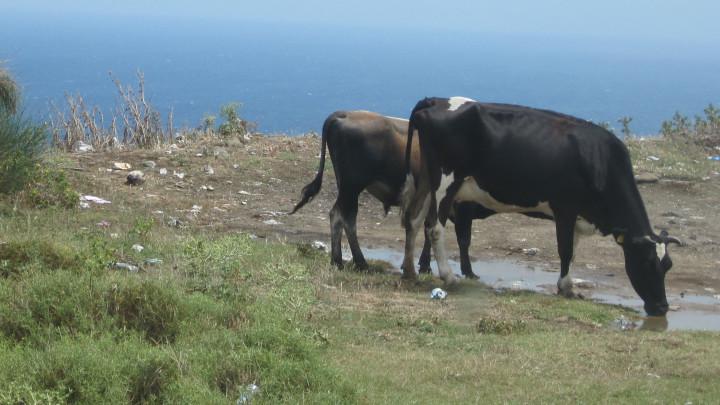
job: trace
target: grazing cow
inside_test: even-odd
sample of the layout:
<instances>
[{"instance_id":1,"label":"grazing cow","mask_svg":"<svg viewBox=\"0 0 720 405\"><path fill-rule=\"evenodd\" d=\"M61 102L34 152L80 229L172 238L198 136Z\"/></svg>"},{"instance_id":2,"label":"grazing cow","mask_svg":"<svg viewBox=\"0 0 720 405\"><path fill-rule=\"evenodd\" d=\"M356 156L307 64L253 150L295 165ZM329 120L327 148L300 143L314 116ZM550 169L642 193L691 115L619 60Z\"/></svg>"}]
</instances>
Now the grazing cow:
<instances>
[{"instance_id":1,"label":"grazing cow","mask_svg":"<svg viewBox=\"0 0 720 405\"><path fill-rule=\"evenodd\" d=\"M443 226L452 201L473 201L485 207L487 215L502 212L523 212L554 220L561 266L558 287L561 293L571 295L572 283L568 275L578 226L582 224L605 235L612 234L624 251L626 271L635 290L644 301L644 308L649 315L664 315L668 309L664 284L665 274L673 265L667 250L667 243L681 243L664 232L657 236L653 231L635 181L628 152L622 141L608 131L587 121L554 112L513 105L479 103L462 97L421 99L412 111L408 133L406 156L410 156L414 148L413 133L417 130L423 163L418 177L408 169L403 204L403 224L410 242L423 219L430 234L441 277L448 283L455 279L447 264L443 240ZM408 271L407 261L412 262L412 246L406 246L403 270Z\"/></svg>"},{"instance_id":2,"label":"grazing cow","mask_svg":"<svg viewBox=\"0 0 720 405\"><path fill-rule=\"evenodd\" d=\"M386 214L391 206L400 205L400 196L406 176L404 168L408 121L403 119L388 117L365 111L338 111L328 116L323 126L319 169L314 180L303 188L301 200L290 213L294 213L312 199L320 191L324 169L326 143L332 160L338 189L338 197L330 212L331 232L331 259L333 264L342 267L341 238L344 227L352 253L355 267L366 268L367 264L360 248L356 232L356 222L359 194L365 189L383 203ZM455 218L457 236L461 249L462 265L461 270L466 277L476 278L471 269L468 252L474 203L457 205ZM427 236L419 262L421 272L430 272L430 243ZM420 166L420 149L416 138L414 150L411 155L410 170L416 174Z\"/></svg>"}]
</instances>

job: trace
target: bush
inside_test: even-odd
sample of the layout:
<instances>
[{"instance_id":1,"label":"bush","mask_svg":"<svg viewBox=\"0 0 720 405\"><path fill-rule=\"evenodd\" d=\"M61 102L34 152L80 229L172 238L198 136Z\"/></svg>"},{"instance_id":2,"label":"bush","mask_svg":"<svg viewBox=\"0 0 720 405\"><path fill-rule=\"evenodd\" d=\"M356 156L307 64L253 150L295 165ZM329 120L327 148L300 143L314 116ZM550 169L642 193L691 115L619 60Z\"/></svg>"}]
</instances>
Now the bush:
<instances>
[{"instance_id":1,"label":"bush","mask_svg":"<svg viewBox=\"0 0 720 405\"><path fill-rule=\"evenodd\" d=\"M671 120L663 121L661 131L663 136L673 139L688 139L705 146L716 146L720 145L720 110L711 103L704 110L704 117L697 114L693 120L677 111L674 115Z\"/></svg>"},{"instance_id":2,"label":"bush","mask_svg":"<svg viewBox=\"0 0 720 405\"><path fill-rule=\"evenodd\" d=\"M32 179L26 187L28 201L33 207L38 208L58 207L63 208L73 208L78 205L79 195L68 182L66 174L63 170L44 164L38 164L35 171Z\"/></svg>"},{"instance_id":3,"label":"bush","mask_svg":"<svg viewBox=\"0 0 720 405\"><path fill-rule=\"evenodd\" d=\"M44 127L38 126L25 119L20 115L12 114L0 108L0 194L9 194L23 189L34 177L44 149L46 144L47 133Z\"/></svg>"},{"instance_id":4,"label":"bush","mask_svg":"<svg viewBox=\"0 0 720 405\"><path fill-rule=\"evenodd\" d=\"M5 111L9 113L14 113L17 109L19 94L17 86L15 82L6 70L0 68L0 111Z\"/></svg>"},{"instance_id":5,"label":"bush","mask_svg":"<svg viewBox=\"0 0 720 405\"><path fill-rule=\"evenodd\" d=\"M221 106L220 111L220 115L225 121L219 127L220 136L227 138L235 136L239 137L243 137L249 133L252 129L252 124L247 121L240 118L238 111L240 104L235 102L236 103L231 103Z\"/></svg>"}]
</instances>

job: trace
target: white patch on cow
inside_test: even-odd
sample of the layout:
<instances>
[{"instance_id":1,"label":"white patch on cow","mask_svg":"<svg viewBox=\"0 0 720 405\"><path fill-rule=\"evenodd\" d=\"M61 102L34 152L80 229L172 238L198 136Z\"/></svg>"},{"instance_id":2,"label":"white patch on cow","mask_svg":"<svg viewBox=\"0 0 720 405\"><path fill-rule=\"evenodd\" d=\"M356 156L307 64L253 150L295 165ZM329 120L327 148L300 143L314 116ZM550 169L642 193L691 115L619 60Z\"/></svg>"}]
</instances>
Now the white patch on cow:
<instances>
[{"instance_id":1,"label":"white patch on cow","mask_svg":"<svg viewBox=\"0 0 720 405\"><path fill-rule=\"evenodd\" d=\"M476 101L465 97L455 96L448 99L449 104L448 111L455 111L460 108L463 104L470 102L474 102Z\"/></svg>"},{"instance_id":2,"label":"white patch on cow","mask_svg":"<svg viewBox=\"0 0 720 405\"><path fill-rule=\"evenodd\" d=\"M656 251L658 259L662 260L665 257L666 253L666 246L665 244L661 242L662 243L656 243Z\"/></svg>"},{"instance_id":3,"label":"white patch on cow","mask_svg":"<svg viewBox=\"0 0 720 405\"><path fill-rule=\"evenodd\" d=\"M548 202L539 202L537 206L531 207L523 207L500 202L493 197L486 191L480 188L473 177L467 177L455 197L455 201L461 202L470 201L480 204L489 209L499 213L519 213L536 212L543 213L553 217L553 213L549 206Z\"/></svg>"},{"instance_id":4,"label":"white patch on cow","mask_svg":"<svg viewBox=\"0 0 720 405\"><path fill-rule=\"evenodd\" d=\"M442 200L446 194L447 188L454 182L455 178L454 173L450 173L449 175L442 174L440 184L438 188L435 193L436 201L438 205Z\"/></svg>"},{"instance_id":5,"label":"white patch on cow","mask_svg":"<svg viewBox=\"0 0 720 405\"><path fill-rule=\"evenodd\" d=\"M436 260L438 267L438 272L441 279L447 284L454 284L457 280L448 263L447 252L445 247L444 228L438 221L430 232L431 241L431 245L434 251Z\"/></svg>"}]
</instances>

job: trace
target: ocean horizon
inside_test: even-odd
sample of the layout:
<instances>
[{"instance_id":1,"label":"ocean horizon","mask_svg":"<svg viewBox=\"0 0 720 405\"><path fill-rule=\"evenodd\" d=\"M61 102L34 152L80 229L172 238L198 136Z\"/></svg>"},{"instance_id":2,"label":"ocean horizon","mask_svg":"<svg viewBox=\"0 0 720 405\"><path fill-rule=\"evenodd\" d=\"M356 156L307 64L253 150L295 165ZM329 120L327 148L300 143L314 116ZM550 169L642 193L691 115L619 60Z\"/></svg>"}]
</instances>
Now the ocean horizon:
<instances>
[{"instance_id":1,"label":"ocean horizon","mask_svg":"<svg viewBox=\"0 0 720 405\"><path fill-rule=\"evenodd\" d=\"M219 106L232 102L241 102L241 117L257 123L259 132L291 135L320 130L324 119L333 111L345 109L369 110L392 116L406 117L418 99L431 96L466 96L480 101L510 103L554 110L619 128L618 118L632 116L631 131L639 135L658 134L662 121L670 119L676 111L692 117L709 104L720 102L720 58L709 45L653 40L623 40L611 38L493 34L477 32L412 29L381 30L364 27L247 22L238 24L183 20L116 20L112 24L74 20L68 17L52 19L27 15L0 23L0 58L21 86L25 113L40 120L49 117L51 101L62 107L65 94L81 95L89 106L96 105L108 115L117 104L118 94L108 72L126 85L137 85L136 72L143 71L148 99L165 119L172 108L175 127L199 127L205 115L218 115Z\"/></svg>"}]
</instances>

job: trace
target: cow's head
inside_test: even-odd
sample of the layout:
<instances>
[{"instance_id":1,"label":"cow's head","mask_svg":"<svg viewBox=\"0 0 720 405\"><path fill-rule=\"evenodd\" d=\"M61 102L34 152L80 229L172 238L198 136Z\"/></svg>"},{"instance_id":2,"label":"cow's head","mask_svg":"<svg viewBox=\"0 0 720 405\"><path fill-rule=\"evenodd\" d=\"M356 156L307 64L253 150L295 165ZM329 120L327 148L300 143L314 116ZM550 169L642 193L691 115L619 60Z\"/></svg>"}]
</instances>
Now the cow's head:
<instances>
[{"instance_id":1,"label":"cow's head","mask_svg":"<svg viewBox=\"0 0 720 405\"><path fill-rule=\"evenodd\" d=\"M680 244L678 239L669 236L664 230L660 235L648 235L630 238L624 235L617 235L616 240L624 249L626 271L635 290L644 302L644 308L649 316L661 316L666 314L668 307L665 290L665 275L673 265L666 246L671 243Z\"/></svg>"}]
</instances>

